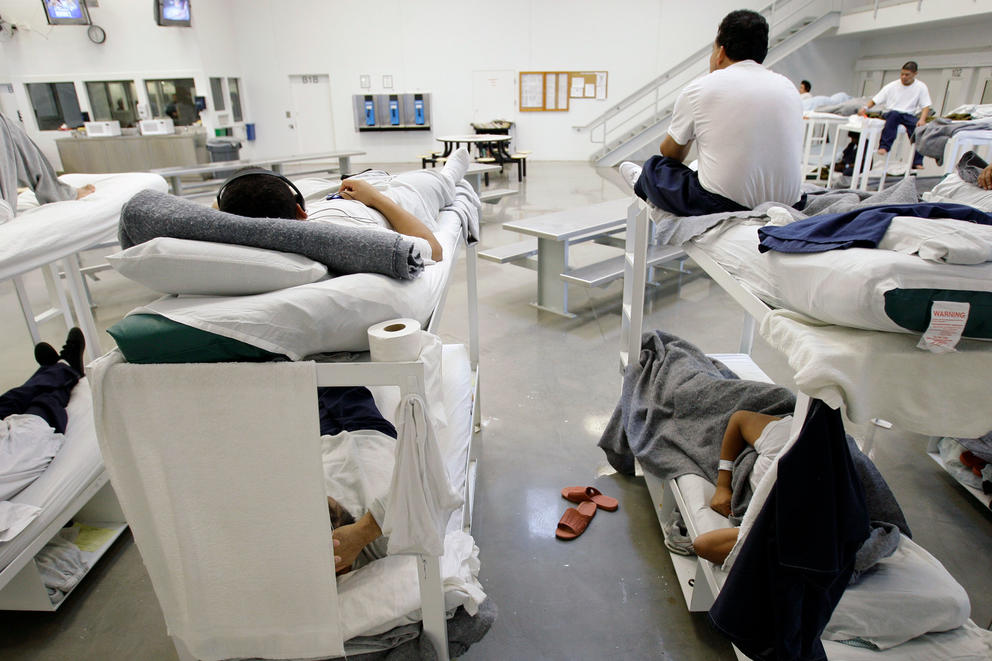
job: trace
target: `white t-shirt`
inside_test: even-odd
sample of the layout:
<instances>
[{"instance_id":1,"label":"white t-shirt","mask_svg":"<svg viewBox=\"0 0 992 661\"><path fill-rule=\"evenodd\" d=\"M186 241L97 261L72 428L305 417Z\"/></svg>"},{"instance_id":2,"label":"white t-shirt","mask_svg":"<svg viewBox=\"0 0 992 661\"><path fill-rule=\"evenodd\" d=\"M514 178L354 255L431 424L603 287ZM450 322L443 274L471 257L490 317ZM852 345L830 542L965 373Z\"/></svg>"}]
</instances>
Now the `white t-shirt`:
<instances>
[{"instance_id":1,"label":"white t-shirt","mask_svg":"<svg viewBox=\"0 0 992 661\"><path fill-rule=\"evenodd\" d=\"M919 113L923 108L931 106L932 102L926 84L916 78L910 85L903 85L901 80L895 80L885 85L871 100L877 105L883 106L888 110L893 110L914 115Z\"/></svg>"},{"instance_id":2,"label":"white t-shirt","mask_svg":"<svg viewBox=\"0 0 992 661\"><path fill-rule=\"evenodd\" d=\"M355 200L342 199L337 199L312 201L307 204L308 221L333 223L348 226L384 231L394 231L391 225L384 215L375 209ZM426 264L434 263L431 245L425 238L406 235L407 240L412 241Z\"/></svg>"},{"instance_id":3,"label":"white t-shirt","mask_svg":"<svg viewBox=\"0 0 992 661\"><path fill-rule=\"evenodd\" d=\"M770 201L791 205L799 200L801 193L801 162L803 135L802 106L797 90L788 79L751 60L744 60L688 83L676 102L667 133L678 143L684 145L695 139L697 143L699 181L704 189L730 199L748 208Z\"/></svg>"},{"instance_id":4,"label":"white t-shirt","mask_svg":"<svg viewBox=\"0 0 992 661\"><path fill-rule=\"evenodd\" d=\"M792 416L787 416L778 420L774 420L766 425L754 444L754 448L758 455L749 478L752 490L756 490L761 478L766 474L789 439L789 433L791 428Z\"/></svg>"}]
</instances>

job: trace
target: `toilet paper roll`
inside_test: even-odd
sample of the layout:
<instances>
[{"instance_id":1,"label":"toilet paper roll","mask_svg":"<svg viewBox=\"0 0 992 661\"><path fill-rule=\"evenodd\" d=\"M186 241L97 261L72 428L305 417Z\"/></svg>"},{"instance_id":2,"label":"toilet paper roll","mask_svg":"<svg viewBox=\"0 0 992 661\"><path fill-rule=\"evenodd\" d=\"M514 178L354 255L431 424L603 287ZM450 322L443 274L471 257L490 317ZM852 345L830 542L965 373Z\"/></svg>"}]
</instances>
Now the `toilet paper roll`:
<instances>
[{"instance_id":1,"label":"toilet paper roll","mask_svg":"<svg viewBox=\"0 0 992 661\"><path fill-rule=\"evenodd\" d=\"M368 335L371 359L376 362L389 362L416 361L420 355L422 347L422 336L420 323L416 319L400 318L379 323L368 328Z\"/></svg>"}]
</instances>

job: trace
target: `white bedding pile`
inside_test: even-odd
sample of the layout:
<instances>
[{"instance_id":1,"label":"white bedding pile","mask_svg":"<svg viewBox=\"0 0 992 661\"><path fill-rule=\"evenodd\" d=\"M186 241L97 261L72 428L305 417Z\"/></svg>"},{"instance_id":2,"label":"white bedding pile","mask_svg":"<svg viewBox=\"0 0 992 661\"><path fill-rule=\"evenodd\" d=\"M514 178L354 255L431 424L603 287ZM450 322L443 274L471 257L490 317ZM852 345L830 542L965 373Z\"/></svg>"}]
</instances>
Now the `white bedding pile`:
<instances>
[{"instance_id":1,"label":"white bedding pile","mask_svg":"<svg viewBox=\"0 0 992 661\"><path fill-rule=\"evenodd\" d=\"M397 318L413 318L425 324L440 297L447 276L455 260L457 242L461 241L462 221L458 211L446 208L438 216L439 229L435 234L446 256L442 262L426 266L422 275L412 280L396 280L383 275L366 273L353 274L257 295L232 297L210 296L166 296L131 312L157 314L178 322L298 360L306 356L337 351L368 351L367 328L379 322ZM456 196L456 205L465 194L460 189Z\"/></svg>"}]
</instances>

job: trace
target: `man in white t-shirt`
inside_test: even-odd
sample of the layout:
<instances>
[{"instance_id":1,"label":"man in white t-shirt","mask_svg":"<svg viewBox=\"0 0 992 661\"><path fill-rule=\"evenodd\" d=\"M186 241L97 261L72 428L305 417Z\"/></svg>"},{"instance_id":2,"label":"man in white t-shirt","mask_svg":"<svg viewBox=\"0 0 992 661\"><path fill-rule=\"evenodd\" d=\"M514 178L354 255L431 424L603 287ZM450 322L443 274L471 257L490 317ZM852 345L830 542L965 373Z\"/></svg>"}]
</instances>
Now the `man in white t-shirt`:
<instances>
[{"instance_id":1,"label":"man in white t-shirt","mask_svg":"<svg viewBox=\"0 0 992 661\"><path fill-rule=\"evenodd\" d=\"M812 97L811 90L811 82L807 80L802 80L799 85L800 99L804 100L808 99Z\"/></svg>"},{"instance_id":2,"label":"man in white t-shirt","mask_svg":"<svg viewBox=\"0 0 992 661\"><path fill-rule=\"evenodd\" d=\"M801 195L802 107L797 90L788 79L762 66L768 47L768 23L759 13L737 9L721 21L710 59L710 73L690 83L677 99L667 134L660 147L661 156L652 156L640 170L634 163L621 164L621 173L638 196L658 207L680 216L689 216L748 209L764 202L776 202L790 206L799 202ZM683 164L694 140L698 150L698 174Z\"/></svg>"},{"instance_id":3,"label":"man in white t-shirt","mask_svg":"<svg viewBox=\"0 0 992 661\"><path fill-rule=\"evenodd\" d=\"M908 61L902 67L899 80L888 83L861 109L860 114L866 115L868 109L876 105L884 106L887 111L884 116L886 122L879 141L879 153L884 155L889 151L898 134L898 126L904 126L911 141L915 142L914 134L917 127L925 125L930 112L931 100L926 84L917 79L918 65L913 61ZM923 169L923 156L914 150L913 169Z\"/></svg>"}]
</instances>

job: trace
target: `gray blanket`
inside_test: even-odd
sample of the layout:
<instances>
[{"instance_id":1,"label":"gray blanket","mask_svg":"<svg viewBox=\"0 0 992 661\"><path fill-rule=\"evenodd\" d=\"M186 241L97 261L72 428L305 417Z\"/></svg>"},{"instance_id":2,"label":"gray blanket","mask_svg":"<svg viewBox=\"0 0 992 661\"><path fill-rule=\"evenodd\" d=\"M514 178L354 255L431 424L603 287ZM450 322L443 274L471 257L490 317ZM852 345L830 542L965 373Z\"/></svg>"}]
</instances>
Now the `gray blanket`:
<instances>
[{"instance_id":1,"label":"gray blanket","mask_svg":"<svg viewBox=\"0 0 992 661\"><path fill-rule=\"evenodd\" d=\"M839 103L819 105L814 111L846 116L857 114L859 110L867 105L871 97L856 97ZM875 112L882 110L880 106L875 106L871 109Z\"/></svg>"},{"instance_id":2,"label":"gray blanket","mask_svg":"<svg viewBox=\"0 0 992 661\"><path fill-rule=\"evenodd\" d=\"M965 130L985 130L992 129L992 120L956 121L943 118L936 118L922 127L917 128L915 134L916 149L920 154L934 158L938 165L942 165L946 143L955 133Z\"/></svg>"},{"instance_id":3,"label":"gray blanket","mask_svg":"<svg viewBox=\"0 0 992 661\"><path fill-rule=\"evenodd\" d=\"M242 245L299 254L324 264L335 274L377 273L400 279L410 280L420 275L424 267L422 258L410 239L397 233L347 227L333 224L282 219L248 218L222 212L167 194L142 190L122 208L118 237L124 249L158 237L167 237Z\"/></svg>"},{"instance_id":4,"label":"gray blanket","mask_svg":"<svg viewBox=\"0 0 992 661\"><path fill-rule=\"evenodd\" d=\"M630 363L624 376L621 398L598 444L604 451L612 466L622 473L633 475L635 457L645 470L667 481L685 474L695 474L715 483L723 435L730 416L737 410L749 410L774 415L786 415L792 412L795 402L793 395L786 389L770 384L738 379L734 373L720 363L709 358L691 343L660 330L643 334L639 361Z\"/></svg>"},{"instance_id":5,"label":"gray blanket","mask_svg":"<svg viewBox=\"0 0 992 661\"><path fill-rule=\"evenodd\" d=\"M821 214L841 213L860 208L884 204L916 204L919 200L915 178L909 177L879 193L848 190L827 190L813 186L806 186L807 202L802 211L777 203L763 203L751 210L718 213L699 216L679 217L653 207L651 213L656 225L656 238L664 244L679 246L726 220L767 217L767 210L773 207L785 208L797 220Z\"/></svg>"}]
</instances>

